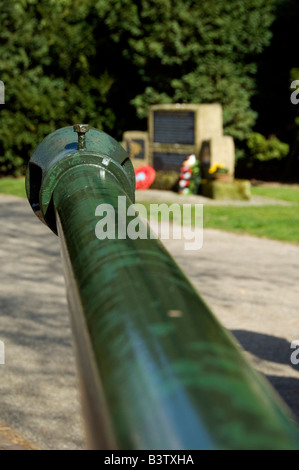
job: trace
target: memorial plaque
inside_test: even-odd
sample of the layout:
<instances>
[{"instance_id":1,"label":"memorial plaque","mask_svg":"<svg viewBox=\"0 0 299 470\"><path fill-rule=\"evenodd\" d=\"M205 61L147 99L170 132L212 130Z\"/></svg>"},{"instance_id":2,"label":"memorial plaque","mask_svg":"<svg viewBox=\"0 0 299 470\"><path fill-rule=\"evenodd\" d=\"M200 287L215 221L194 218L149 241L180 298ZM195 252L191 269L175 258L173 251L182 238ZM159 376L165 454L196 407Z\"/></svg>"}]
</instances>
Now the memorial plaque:
<instances>
[{"instance_id":1,"label":"memorial plaque","mask_svg":"<svg viewBox=\"0 0 299 470\"><path fill-rule=\"evenodd\" d=\"M130 139L132 140L127 139L125 143L126 143L126 150L130 158L132 159L136 158L137 159L145 159L145 141L140 139Z\"/></svg>"},{"instance_id":2,"label":"memorial plaque","mask_svg":"<svg viewBox=\"0 0 299 470\"><path fill-rule=\"evenodd\" d=\"M188 154L168 153L154 152L153 155L153 166L155 170L174 170L179 171L180 167L181 167L183 162L188 156Z\"/></svg>"},{"instance_id":3,"label":"memorial plaque","mask_svg":"<svg viewBox=\"0 0 299 470\"><path fill-rule=\"evenodd\" d=\"M151 160L149 160L148 139L148 133L141 131L126 131L123 135L123 145L127 153L130 158L135 169L143 165L151 165Z\"/></svg>"},{"instance_id":4,"label":"memorial plaque","mask_svg":"<svg viewBox=\"0 0 299 470\"><path fill-rule=\"evenodd\" d=\"M194 139L195 113L192 111L170 111L158 110L153 113L153 121L154 126L153 139L154 143L169 144L194 145Z\"/></svg>"}]
</instances>

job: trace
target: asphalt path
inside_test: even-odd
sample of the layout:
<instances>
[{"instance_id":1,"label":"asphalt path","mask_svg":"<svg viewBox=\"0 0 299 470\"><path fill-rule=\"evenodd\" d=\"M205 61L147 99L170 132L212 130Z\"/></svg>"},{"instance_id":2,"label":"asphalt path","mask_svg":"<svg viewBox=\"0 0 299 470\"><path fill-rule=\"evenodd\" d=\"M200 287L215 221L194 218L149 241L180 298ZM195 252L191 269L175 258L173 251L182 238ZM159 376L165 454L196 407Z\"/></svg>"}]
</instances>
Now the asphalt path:
<instances>
[{"instance_id":1,"label":"asphalt path","mask_svg":"<svg viewBox=\"0 0 299 470\"><path fill-rule=\"evenodd\" d=\"M10 196L0 196L0 339L5 344L5 364L0 364L0 449L2 436L13 434L23 436L15 441L22 444L22 439L41 449L84 449L85 443L70 325L60 258L58 238L34 216L26 200ZM299 247L286 243L227 233L215 230L204 229L203 247L197 251L183 251L183 240L165 240L166 246L225 327L231 330L257 369L266 376L299 419L299 366L291 363L291 342L299 339L298 313L299 297Z\"/></svg>"}]
</instances>

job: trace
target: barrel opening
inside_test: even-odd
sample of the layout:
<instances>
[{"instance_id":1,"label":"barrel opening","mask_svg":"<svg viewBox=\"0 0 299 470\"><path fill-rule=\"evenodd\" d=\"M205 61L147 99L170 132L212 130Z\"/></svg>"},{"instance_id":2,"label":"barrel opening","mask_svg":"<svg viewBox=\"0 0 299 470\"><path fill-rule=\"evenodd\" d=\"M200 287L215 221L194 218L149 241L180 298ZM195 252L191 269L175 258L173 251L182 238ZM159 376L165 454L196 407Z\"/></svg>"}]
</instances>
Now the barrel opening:
<instances>
[{"instance_id":1,"label":"barrel opening","mask_svg":"<svg viewBox=\"0 0 299 470\"><path fill-rule=\"evenodd\" d=\"M39 197L42 179L42 170L39 166L34 163L29 163L29 201L34 212L36 212L40 211L40 199Z\"/></svg>"}]
</instances>

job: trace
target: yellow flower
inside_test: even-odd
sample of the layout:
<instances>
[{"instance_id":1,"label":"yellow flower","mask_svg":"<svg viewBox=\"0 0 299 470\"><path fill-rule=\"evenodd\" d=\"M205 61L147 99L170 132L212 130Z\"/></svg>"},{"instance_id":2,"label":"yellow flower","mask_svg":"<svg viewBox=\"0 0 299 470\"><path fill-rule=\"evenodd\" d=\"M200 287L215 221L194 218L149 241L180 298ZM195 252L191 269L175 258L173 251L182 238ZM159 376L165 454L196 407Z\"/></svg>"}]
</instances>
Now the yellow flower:
<instances>
[{"instance_id":1,"label":"yellow flower","mask_svg":"<svg viewBox=\"0 0 299 470\"><path fill-rule=\"evenodd\" d=\"M224 164L220 164L216 162L215 162L213 166L211 166L209 170L208 170L210 174L216 173L219 169L225 169L225 168Z\"/></svg>"}]
</instances>

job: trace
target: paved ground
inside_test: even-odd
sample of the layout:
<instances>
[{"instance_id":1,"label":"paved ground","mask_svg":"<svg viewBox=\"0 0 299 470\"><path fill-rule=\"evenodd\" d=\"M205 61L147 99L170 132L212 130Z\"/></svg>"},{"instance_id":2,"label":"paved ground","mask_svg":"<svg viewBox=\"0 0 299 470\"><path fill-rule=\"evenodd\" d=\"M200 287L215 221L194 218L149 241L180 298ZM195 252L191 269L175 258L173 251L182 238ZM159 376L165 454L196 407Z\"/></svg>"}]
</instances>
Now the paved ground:
<instances>
[{"instance_id":1,"label":"paved ground","mask_svg":"<svg viewBox=\"0 0 299 470\"><path fill-rule=\"evenodd\" d=\"M34 216L26 200L7 196L0 196L0 258L1 262L0 277L0 338L5 344L5 365L0 365L0 421L8 425L34 444L46 449L77 449L83 447L83 434L77 388L75 363L73 356L69 320L57 237Z\"/></svg>"},{"instance_id":2,"label":"paved ground","mask_svg":"<svg viewBox=\"0 0 299 470\"><path fill-rule=\"evenodd\" d=\"M9 448L9 440L17 446L28 448L35 446L45 449L84 449L84 435L81 417L65 292L60 261L58 239L33 214L26 200L7 196L0 196L0 338L5 344L5 365L0 365L0 429L0 447ZM182 250L182 241L168 240L166 245L224 325L230 329L249 354L257 368L266 375L299 418L299 366L292 366L290 359L290 341L299 338L298 310L299 300L299 247L284 243L226 233L214 230L204 230L204 247L196 252Z\"/></svg>"}]
</instances>

